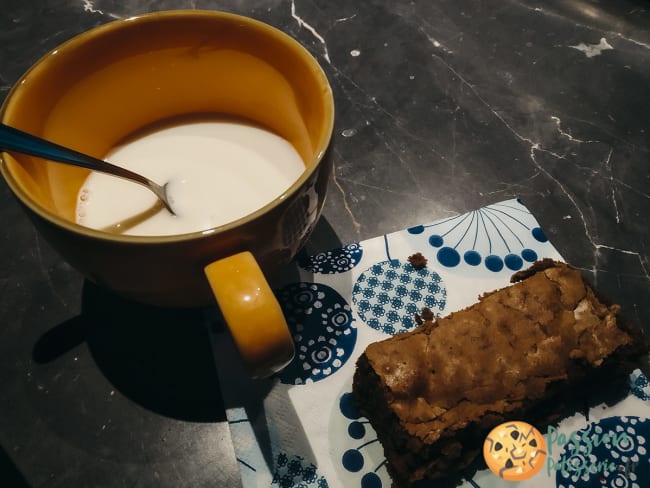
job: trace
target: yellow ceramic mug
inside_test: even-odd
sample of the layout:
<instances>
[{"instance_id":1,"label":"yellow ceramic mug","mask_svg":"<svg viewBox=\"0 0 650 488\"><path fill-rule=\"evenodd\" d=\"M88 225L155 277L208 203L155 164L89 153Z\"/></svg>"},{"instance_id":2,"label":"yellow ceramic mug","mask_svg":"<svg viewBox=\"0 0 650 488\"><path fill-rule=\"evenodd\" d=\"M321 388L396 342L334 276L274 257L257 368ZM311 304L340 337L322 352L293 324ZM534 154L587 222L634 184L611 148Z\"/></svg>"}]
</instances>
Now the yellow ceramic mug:
<instances>
[{"instance_id":1,"label":"yellow ceramic mug","mask_svg":"<svg viewBox=\"0 0 650 488\"><path fill-rule=\"evenodd\" d=\"M6 181L46 240L71 264L91 280L129 298L151 304L171 306L203 306L214 302L215 296L243 358L253 376L265 376L285 366L293 355L293 343L279 305L265 279L290 261L304 243L321 213L331 166L327 153L333 127L334 109L331 89L319 64L299 43L275 28L250 18L214 11L164 11L109 23L77 36L43 57L18 81L6 99L0 114L3 123L100 158L120 141L154 123L181 116L216 114L247 119L272 131L290 142L304 160L305 170L286 192L260 209L236 221L201 232L159 237L119 235L86 228L75 223L76 196L89 171L22 155L3 153L0 168Z\"/></svg>"}]
</instances>

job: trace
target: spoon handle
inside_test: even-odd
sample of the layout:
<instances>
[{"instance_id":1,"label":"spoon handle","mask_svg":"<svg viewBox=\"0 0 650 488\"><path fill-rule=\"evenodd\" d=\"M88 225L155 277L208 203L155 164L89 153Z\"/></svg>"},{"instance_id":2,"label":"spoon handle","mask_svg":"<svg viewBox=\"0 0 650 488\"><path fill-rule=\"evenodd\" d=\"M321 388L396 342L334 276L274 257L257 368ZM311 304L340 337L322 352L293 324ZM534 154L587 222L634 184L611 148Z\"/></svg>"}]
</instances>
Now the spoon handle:
<instances>
[{"instance_id":1,"label":"spoon handle","mask_svg":"<svg viewBox=\"0 0 650 488\"><path fill-rule=\"evenodd\" d=\"M88 169L106 173L133 181L145 186L155 193L170 213L175 214L167 198L166 185L162 186L139 174L83 153L67 148L9 126L0 123L0 151L13 151L53 161L70 164Z\"/></svg>"},{"instance_id":2,"label":"spoon handle","mask_svg":"<svg viewBox=\"0 0 650 488\"><path fill-rule=\"evenodd\" d=\"M132 179L148 186L150 180L138 174L93 157L56 144L4 124L0 123L0 150L9 151L14 151L58 162L71 164L92 170L108 173L125 178Z\"/></svg>"}]
</instances>

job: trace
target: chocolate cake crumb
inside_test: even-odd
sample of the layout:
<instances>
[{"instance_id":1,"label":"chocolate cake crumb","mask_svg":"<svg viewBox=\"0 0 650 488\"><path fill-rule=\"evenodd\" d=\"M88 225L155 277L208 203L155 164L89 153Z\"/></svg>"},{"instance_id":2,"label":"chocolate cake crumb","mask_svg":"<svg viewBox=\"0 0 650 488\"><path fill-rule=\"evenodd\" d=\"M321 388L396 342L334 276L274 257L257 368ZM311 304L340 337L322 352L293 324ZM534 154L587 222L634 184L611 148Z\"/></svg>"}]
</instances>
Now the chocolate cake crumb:
<instances>
[{"instance_id":1,"label":"chocolate cake crumb","mask_svg":"<svg viewBox=\"0 0 650 488\"><path fill-rule=\"evenodd\" d=\"M413 268L417 270L425 268L427 266L428 260L419 252L416 253L408 257L409 264L410 263L413 267Z\"/></svg>"},{"instance_id":2,"label":"chocolate cake crumb","mask_svg":"<svg viewBox=\"0 0 650 488\"><path fill-rule=\"evenodd\" d=\"M422 311L422 317L425 321L432 320L433 320L434 316L434 315L431 309L427 307L424 307Z\"/></svg>"},{"instance_id":3,"label":"chocolate cake crumb","mask_svg":"<svg viewBox=\"0 0 650 488\"><path fill-rule=\"evenodd\" d=\"M546 269L553 267L557 264L555 261L549 258L545 258L535 262L528 268L524 270L519 271L513 274L510 279L511 284L522 281L531 276Z\"/></svg>"},{"instance_id":4,"label":"chocolate cake crumb","mask_svg":"<svg viewBox=\"0 0 650 488\"><path fill-rule=\"evenodd\" d=\"M415 322L419 325L421 325L425 323L426 322L432 322L435 317L435 316L431 309L425 306L422 310L421 314L415 313L414 318Z\"/></svg>"}]
</instances>

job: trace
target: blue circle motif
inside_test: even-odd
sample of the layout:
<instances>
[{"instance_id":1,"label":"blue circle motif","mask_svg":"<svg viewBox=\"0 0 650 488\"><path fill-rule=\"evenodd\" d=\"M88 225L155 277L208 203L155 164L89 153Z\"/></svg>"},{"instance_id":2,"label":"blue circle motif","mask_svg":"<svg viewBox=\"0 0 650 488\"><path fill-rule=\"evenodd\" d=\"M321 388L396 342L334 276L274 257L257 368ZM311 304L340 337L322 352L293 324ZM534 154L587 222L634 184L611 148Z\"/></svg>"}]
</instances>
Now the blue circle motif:
<instances>
[{"instance_id":1,"label":"blue circle motif","mask_svg":"<svg viewBox=\"0 0 650 488\"><path fill-rule=\"evenodd\" d=\"M339 409L342 414L347 418L353 420L359 419L362 416L354 400L352 393L346 391L341 397L339 401Z\"/></svg>"},{"instance_id":2,"label":"blue circle motif","mask_svg":"<svg viewBox=\"0 0 650 488\"><path fill-rule=\"evenodd\" d=\"M433 247L441 247L444 243L444 239L439 235L433 235L429 237L429 244Z\"/></svg>"},{"instance_id":3,"label":"blue circle motif","mask_svg":"<svg viewBox=\"0 0 650 488\"><path fill-rule=\"evenodd\" d=\"M514 254L509 254L504 257L504 262L507 268L511 270L516 271L520 270L523 266L523 262L522 258L518 255Z\"/></svg>"},{"instance_id":4,"label":"blue circle motif","mask_svg":"<svg viewBox=\"0 0 650 488\"><path fill-rule=\"evenodd\" d=\"M417 226L411 227L407 229L408 233L413 234L419 234L423 233L425 228L424 227L423 225L419 225Z\"/></svg>"},{"instance_id":5,"label":"blue circle motif","mask_svg":"<svg viewBox=\"0 0 650 488\"><path fill-rule=\"evenodd\" d=\"M494 255L490 255L485 258L485 265L487 269L494 272L498 272L502 270L504 266L503 260L498 256Z\"/></svg>"},{"instance_id":6,"label":"blue circle motif","mask_svg":"<svg viewBox=\"0 0 650 488\"><path fill-rule=\"evenodd\" d=\"M538 255L537 254L534 250L530 249L524 249L521 251L521 255L524 260L528 262L533 262L537 260L538 259Z\"/></svg>"},{"instance_id":7,"label":"blue circle motif","mask_svg":"<svg viewBox=\"0 0 650 488\"><path fill-rule=\"evenodd\" d=\"M365 427L363 423L358 421L353 421L348 427L348 433L352 439L360 439L364 437L366 432Z\"/></svg>"},{"instance_id":8,"label":"blue circle motif","mask_svg":"<svg viewBox=\"0 0 650 488\"><path fill-rule=\"evenodd\" d=\"M345 469L351 472L356 472L360 471L363 467L364 463L364 459L362 454L358 450L354 449L348 449L343 455L342 459L342 463Z\"/></svg>"},{"instance_id":9,"label":"blue circle motif","mask_svg":"<svg viewBox=\"0 0 650 488\"><path fill-rule=\"evenodd\" d=\"M437 256L438 261L443 265L447 267L453 267L457 266L460 262L460 256L458 252L454 248L446 246L447 247L443 247L438 251Z\"/></svg>"},{"instance_id":10,"label":"blue circle motif","mask_svg":"<svg viewBox=\"0 0 650 488\"><path fill-rule=\"evenodd\" d=\"M543 230L539 227L536 227L532 229L531 233L534 238L538 241L542 243L544 243L548 241L548 239Z\"/></svg>"},{"instance_id":11,"label":"blue circle motif","mask_svg":"<svg viewBox=\"0 0 650 488\"><path fill-rule=\"evenodd\" d=\"M373 472L369 472L364 475L361 480L361 488L382 488L382 482L380 478L377 474Z\"/></svg>"},{"instance_id":12,"label":"blue circle motif","mask_svg":"<svg viewBox=\"0 0 650 488\"><path fill-rule=\"evenodd\" d=\"M363 255L363 249L360 244L356 243L341 248L319 253L309 257L299 260L299 265L304 269L313 273L328 274L344 273L355 267L360 261Z\"/></svg>"},{"instance_id":13,"label":"blue circle motif","mask_svg":"<svg viewBox=\"0 0 650 488\"><path fill-rule=\"evenodd\" d=\"M474 250L470 250L465 252L463 257L465 262L469 265L474 266L478 266L481 262L482 259L480 254L476 251Z\"/></svg>"},{"instance_id":14,"label":"blue circle motif","mask_svg":"<svg viewBox=\"0 0 650 488\"><path fill-rule=\"evenodd\" d=\"M647 443L650 438L650 420L632 416L610 417L590 424L574 434L575 440L570 437L562 452L556 468L556 488L590 488L594 486L606 488L642 488L650 486L650 464L648 460L648 448Z\"/></svg>"},{"instance_id":15,"label":"blue circle motif","mask_svg":"<svg viewBox=\"0 0 650 488\"><path fill-rule=\"evenodd\" d=\"M374 264L359 276L353 287L352 294L352 300L361 319L370 327L390 335L407 331L415 327L414 314L422 310L424 306L431 308L434 313L438 315L443 311L446 303L446 288L439 274L427 268L416 269L409 263L404 263L398 260L391 260Z\"/></svg>"},{"instance_id":16,"label":"blue circle motif","mask_svg":"<svg viewBox=\"0 0 650 488\"><path fill-rule=\"evenodd\" d=\"M277 375L283 384L303 384L318 381L328 377L336 372L347 362L351 355L357 340L357 332L350 307L337 291L323 284L307 283L297 283L286 286L276 293L279 302L286 318L296 346L296 355L290 364Z\"/></svg>"}]
</instances>

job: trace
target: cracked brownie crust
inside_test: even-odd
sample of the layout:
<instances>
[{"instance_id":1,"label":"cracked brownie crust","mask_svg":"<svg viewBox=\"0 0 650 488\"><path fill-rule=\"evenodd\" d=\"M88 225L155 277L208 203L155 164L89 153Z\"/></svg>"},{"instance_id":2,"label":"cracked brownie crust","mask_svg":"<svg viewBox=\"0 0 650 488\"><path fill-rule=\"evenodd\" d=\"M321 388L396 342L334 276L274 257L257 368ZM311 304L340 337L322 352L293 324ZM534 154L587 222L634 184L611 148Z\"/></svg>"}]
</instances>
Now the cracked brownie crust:
<instances>
[{"instance_id":1,"label":"cracked brownie crust","mask_svg":"<svg viewBox=\"0 0 650 488\"><path fill-rule=\"evenodd\" d=\"M563 399L579 393L587 380L612 381L614 377L630 371L630 364L624 360L634 360L645 351L645 342L639 331L621 325L616 316L620 307L604 305L584 281L578 271L562 263L545 261L534 265L530 273L517 276L518 283L500 290L483 295L477 304L443 318L427 318L416 330L370 345L358 361L352 389L361 410L374 427L384 448L389 471L397 487L408 486L419 479L436 479L451 476L468 466L479 454L484 437L493 426L510 419L545 422L564 405Z\"/></svg>"}]
</instances>

